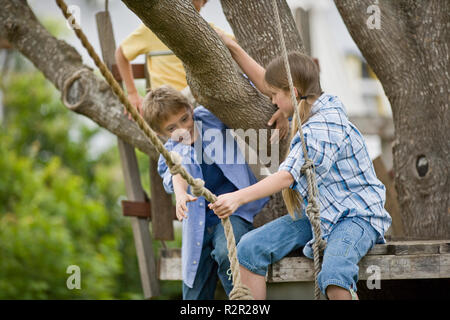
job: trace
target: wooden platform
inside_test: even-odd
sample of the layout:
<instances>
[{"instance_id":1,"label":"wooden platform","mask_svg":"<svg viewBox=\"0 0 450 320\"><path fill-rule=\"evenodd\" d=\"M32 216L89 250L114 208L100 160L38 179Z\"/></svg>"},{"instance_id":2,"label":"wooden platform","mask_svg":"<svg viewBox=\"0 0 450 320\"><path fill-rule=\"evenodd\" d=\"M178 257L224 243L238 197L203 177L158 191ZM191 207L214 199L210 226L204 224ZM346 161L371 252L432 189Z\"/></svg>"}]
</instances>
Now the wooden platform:
<instances>
[{"instance_id":1,"label":"wooden platform","mask_svg":"<svg viewBox=\"0 0 450 320\"><path fill-rule=\"evenodd\" d=\"M432 240L428 241L404 241L392 242L382 245L377 245L360 261L359 266L360 267L359 278L364 280L371 276L377 267L380 274L381 280L406 279L417 279L450 278L450 240ZM274 264L269 267L267 278L267 282L308 282L313 281L313 261L303 256L297 256L293 253ZM181 280L181 249L162 250L158 265L159 280Z\"/></svg>"}]
</instances>

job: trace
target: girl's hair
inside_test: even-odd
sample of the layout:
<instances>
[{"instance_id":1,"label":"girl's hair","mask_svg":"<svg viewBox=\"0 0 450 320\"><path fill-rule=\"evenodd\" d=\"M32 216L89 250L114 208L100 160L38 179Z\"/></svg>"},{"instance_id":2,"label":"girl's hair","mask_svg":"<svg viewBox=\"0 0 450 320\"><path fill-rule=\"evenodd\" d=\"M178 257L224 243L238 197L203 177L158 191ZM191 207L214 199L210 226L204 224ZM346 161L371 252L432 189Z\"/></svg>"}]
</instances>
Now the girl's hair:
<instances>
[{"instance_id":1,"label":"girl's hair","mask_svg":"<svg viewBox=\"0 0 450 320\"><path fill-rule=\"evenodd\" d=\"M298 105L294 106L300 114L301 126L309 119L313 101L320 96L321 92L319 73L319 68L312 58L305 54L298 52L291 52L287 55L294 87L297 89L298 93L297 101ZM285 69L283 57L276 58L267 66L265 74L265 80L269 86L284 90L289 92L289 85ZM302 208L303 200L298 192L290 188L282 189L282 195L287 208L292 217L295 218L294 212L297 211L300 215ZM298 130L298 125L297 118L294 114L290 137L291 142Z\"/></svg>"}]
</instances>

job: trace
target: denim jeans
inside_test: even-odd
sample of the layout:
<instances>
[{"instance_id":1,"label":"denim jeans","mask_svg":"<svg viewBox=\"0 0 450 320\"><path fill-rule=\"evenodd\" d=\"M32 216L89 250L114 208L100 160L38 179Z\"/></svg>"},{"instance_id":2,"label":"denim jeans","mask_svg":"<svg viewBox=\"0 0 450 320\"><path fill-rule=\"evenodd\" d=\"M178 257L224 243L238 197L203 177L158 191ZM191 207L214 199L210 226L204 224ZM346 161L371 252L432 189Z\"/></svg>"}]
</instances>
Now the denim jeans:
<instances>
[{"instance_id":1,"label":"denim jeans","mask_svg":"<svg viewBox=\"0 0 450 320\"><path fill-rule=\"evenodd\" d=\"M324 253L322 267L318 277L319 286L324 296L328 285L336 285L346 289L356 291L356 283L358 279L358 262L374 245L378 235L374 228L366 221L358 217L349 217L336 224L327 240L327 246ZM306 216L294 221L288 214L271 222L244 235L238 246L238 259L241 265L254 273L265 276L269 265L275 263L294 250L304 246L312 237L311 225Z\"/></svg>"},{"instance_id":2,"label":"denim jeans","mask_svg":"<svg viewBox=\"0 0 450 320\"><path fill-rule=\"evenodd\" d=\"M228 296L232 289L232 278L227 272L230 267L230 263L228 257L227 243L222 223L217 224L209 227L205 227L203 244L200 259L193 286L191 289L183 282L182 289L184 300L210 300L214 299L214 295L218 278L219 278ZM238 216L230 216L230 221L232 225L236 243L238 243L243 235L253 229L253 225L249 222Z\"/></svg>"}]
</instances>

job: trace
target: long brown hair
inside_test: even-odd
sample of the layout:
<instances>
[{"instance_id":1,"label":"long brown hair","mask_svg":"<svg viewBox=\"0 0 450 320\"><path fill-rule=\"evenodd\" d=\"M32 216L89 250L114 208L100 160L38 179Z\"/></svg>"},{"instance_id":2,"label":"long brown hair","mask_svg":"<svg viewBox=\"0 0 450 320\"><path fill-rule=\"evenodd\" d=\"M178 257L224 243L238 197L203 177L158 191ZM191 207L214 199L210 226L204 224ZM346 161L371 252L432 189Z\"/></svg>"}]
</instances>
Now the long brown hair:
<instances>
[{"instance_id":1,"label":"long brown hair","mask_svg":"<svg viewBox=\"0 0 450 320\"><path fill-rule=\"evenodd\" d=\"M320 84L319 68L312 58L305 54L298 52L289 52L288 59L293 83L298 92L297 105L293 106L299 113L302 126L309 118L313 102L319 97L322 91ZM265 74L265 80L269 86L284 90L289 92L289 84L284 65L283 57L276 58L267 66ZM282 195L287 208L292 217L295 218L295 210L301 215L303 200L298 192L290 188L282 189ZM291 142L298 130L298 122L294 114L291 129L290 138Z\"/></svg>"}]
</instances>

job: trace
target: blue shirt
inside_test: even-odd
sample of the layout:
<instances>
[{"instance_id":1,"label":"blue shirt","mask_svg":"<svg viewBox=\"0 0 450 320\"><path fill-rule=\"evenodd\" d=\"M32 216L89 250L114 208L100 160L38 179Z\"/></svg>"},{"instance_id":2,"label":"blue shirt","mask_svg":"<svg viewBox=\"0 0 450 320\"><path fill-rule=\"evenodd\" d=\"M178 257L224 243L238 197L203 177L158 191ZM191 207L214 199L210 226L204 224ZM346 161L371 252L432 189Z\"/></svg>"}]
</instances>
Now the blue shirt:
<instances>
[{"instance_id":1,"label":"blue shirt","mask_svg":"<svg viewBox=\"0 0 450 320\"><path fill-rule=\"evenodd\" d=\"M319 193L320 207L320 216L322 236L326 240L335 225L345 218L357 216L369 222L378 233L377 243L385 243L384 234L391 225L391 218L384 208L385 200L385 187L377 178L363 137L357 129L348 119L341 101L335 96L323 93L313 104L310 118L302 127L309 158L314 162ZM290 144L290 151L284 162L280 165L279 170L289 171L295 180L291 187L299 192L305 200L307 196L307 184L305 176L299 171L304 163L304 156L299 133L297 132ZM312 240L305 246L304 254L312 258L311 244ZM302 210L306 209L306 200Z\"/></svg>"},{"instance_id":2,"label":"blue shirt","mask_svg":"<svg viewBox=\"0 0 450 320\"><path fill-rule=\"evenodd\" d=\"M200 106L194 110L194 120L200 135L194 143L194 147L169 139L165 144L166 149L177 152L182 158L182 165L194 178L198 178L208 181L209 177L204 177L199 161L214 162L228 180L239 190L258 182L242 155L236 142L226 126L220 120L204 107ZM194 281L201 255L205 225L206 201L203 197L199 197L197 201L187 202L188 218L183 220L182 225L182 275L184 283L189 287L193 286ZM260 212L270 198L264 198L246 204L238 208L234 214L252 223L255 215ZM165 191L173 194L172 176L164 159L161 155L158 162L158 172L162 178ZM200 156L204 151L206 158Z\"/></svg>"},{"instance_id":3,"label":"blue shirt","mask_svg":"<svg viewBox=\"0 0 450 320\"><path fill-rule=\"evenodd\" d=\"M205 187L213 193L213 194L218 195L236 191L237 189L230 180L227 179L217 164L213 162L209 164L204 161L200 161L199 160L203 176L206 177L205 183ZM205 201L206 215L206 219L205 226L207 227L217 224L221 221L214 212L214 211L208 208L209 201ZM203 156L205 156L202 149Z\"/></svg>"}]
</instances>

